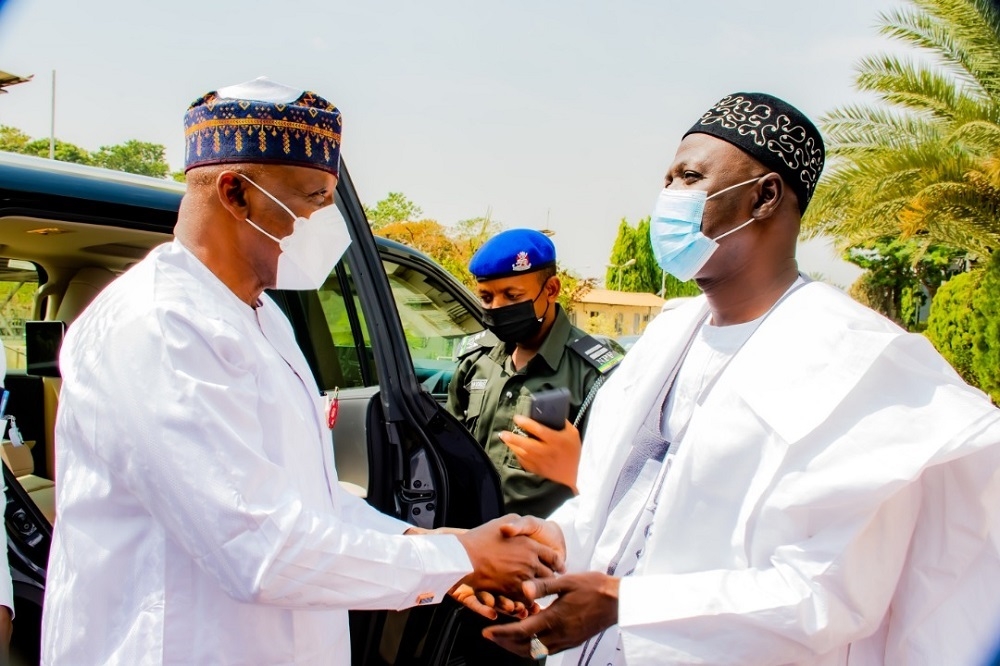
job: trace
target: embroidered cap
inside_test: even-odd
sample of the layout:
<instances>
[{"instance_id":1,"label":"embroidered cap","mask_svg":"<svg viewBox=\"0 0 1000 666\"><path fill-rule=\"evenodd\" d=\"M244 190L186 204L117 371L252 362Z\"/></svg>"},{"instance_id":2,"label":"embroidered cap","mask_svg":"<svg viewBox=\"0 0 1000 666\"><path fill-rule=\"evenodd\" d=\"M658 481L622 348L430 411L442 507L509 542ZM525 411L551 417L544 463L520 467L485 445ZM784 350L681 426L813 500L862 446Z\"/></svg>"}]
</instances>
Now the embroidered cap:
<instances>
[{"instance_id":1,"label":"embroidered cap","mask_svg":"<svg viewBox=\"0 0 1000 666\"><path fill-rule=\"evenodd\" d=\"M479 282L534 272L555 266L556 262L556 254L554 245L550 239L539 231L528 229L511 229L498 234L485 243L470 260L469 270Z\"/></svg>"},{"instance_id":2,"label":"embroidered cap","mask_svg":"<svg viewBox=\"0 0 1000 666\"><path fill-rule=\"evenodd\" d=\"M191 104L184 117L186 146L185 171L201 166L224 163L264 163L289 164L315 168L339 175L342 118L339 109L315 93L292 88L261 77L255 80L209 92Z\"/></svg>"},{"instance_id":3,"label":"embroidered cap","mask_svg":"<svg viewBox=\"0 0 1000 666\"><path fill-rule=\"evenodd\" d=\"M694 133L708 134L733 144L781 176L797 195L800 212L804 212L813 194L825 161L825 147L820 132L804 114L783 100L764 93L740 92L726 96L705 113L684 136Z\"/></svg>"}]
</instances>

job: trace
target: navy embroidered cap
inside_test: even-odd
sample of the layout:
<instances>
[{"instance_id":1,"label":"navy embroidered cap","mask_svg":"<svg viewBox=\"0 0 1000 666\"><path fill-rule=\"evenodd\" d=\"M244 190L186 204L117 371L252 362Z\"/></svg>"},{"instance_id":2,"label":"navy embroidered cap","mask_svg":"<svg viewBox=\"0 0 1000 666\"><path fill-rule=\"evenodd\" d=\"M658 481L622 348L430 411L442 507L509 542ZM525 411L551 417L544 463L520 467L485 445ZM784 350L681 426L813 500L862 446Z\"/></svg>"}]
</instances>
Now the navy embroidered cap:
<instances>
[{"instance_id":1,"label":"navy embroidered cap","mask_svg":"<svg viewBox=\"0 0 1000 666\"><path fill-rule=\"evenodd\" d=\"M475 254L470 261L469 270L479 282L539 271L556 265L556 254L554 245L550 239L539 231L528 229L511 229L498 234L485 243Z\"/></svg>"},{"instance_id":2,"label":"navy embroidered cap","mask_svg":"<svg viewBox=\"0 0 1000 666\"><path fill-rule=\"evenodd\" d=\"M185 171L204 165L228 163L265 163L288 164L315 168L339 175L342 118L339 109L315 93L292 88L261 77L252 81L209 92L191 104L184 117L186 146Z\"/></svg>"},{"instance_id":3,"label":"navy embroidered cap","mask_svg":"<svg viewBox=\"0 0 1000 666\"><path fill-rule=\"evenodd\" d=\"M803 113L783 100L764 93L739 92L726 96L705 113L685 135L703 133L722 139L741 149L766 167L779 174L797 195L800 212L804 212L813 194L825 161L825 149L821 133Z\"/></svg>"}]
</instances>

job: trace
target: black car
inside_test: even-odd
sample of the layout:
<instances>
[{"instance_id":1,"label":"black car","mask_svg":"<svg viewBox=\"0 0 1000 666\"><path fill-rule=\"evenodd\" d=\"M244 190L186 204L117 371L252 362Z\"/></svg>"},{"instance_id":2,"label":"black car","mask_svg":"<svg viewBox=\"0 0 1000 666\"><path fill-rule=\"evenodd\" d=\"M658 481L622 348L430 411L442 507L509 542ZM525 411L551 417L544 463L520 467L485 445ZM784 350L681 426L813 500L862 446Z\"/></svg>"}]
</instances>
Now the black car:
<instances>
[{"instance_id":1,"label":"black car","mask_svg":"<svg viewBox=\"0 0 1000 666\"><path fill-rule=\"evenodd\" d=\"M422 254L399 244L373 237L346 167L342 167L335 200L350 228L353 243L320 291L271 293L287 315L321 390L340 390L341 415L334 432L337 470L343 483L379 510L423 527L472 527L499 516L504 508L498 478L482 448L441 405L454 367L453 348L458 340L483 328L476 298L454 278ZM6 523L16 609L12 652L16 663L37 663L41 611L54 511L53 426L59 388L56 354L59 335L102 288L157 245L170 240L184 187L172 182L39 159L0 153L0 331L8 361L8 407L31 453L20 447L16 473L5 463L4 472L7 491ZM507 660L479 636L481 622L449 599L441 605L399 612L354 612L350 619L355 664L482 664L488 651L492 662Z\"/></svg>"}]
</instances>

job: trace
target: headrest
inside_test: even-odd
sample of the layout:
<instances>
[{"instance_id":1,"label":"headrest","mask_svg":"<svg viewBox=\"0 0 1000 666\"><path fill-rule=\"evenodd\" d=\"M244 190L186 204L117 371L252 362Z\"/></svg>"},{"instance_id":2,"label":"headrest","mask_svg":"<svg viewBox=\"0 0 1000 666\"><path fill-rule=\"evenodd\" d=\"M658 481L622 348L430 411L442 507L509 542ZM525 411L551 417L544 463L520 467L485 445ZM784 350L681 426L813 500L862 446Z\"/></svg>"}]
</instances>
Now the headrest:
<instances>
[{"instance_id":1,"label":"headrest","mask_svg":"<svg viewBox=\"0 0 1000 666\"><path fill-rule=\"evenodd\" d=\"M55 319L70 324L104 288L117 277L115 273L103 267L92 266L79 269L69 282L59 304Z\"/></svg>"}]
</instances>

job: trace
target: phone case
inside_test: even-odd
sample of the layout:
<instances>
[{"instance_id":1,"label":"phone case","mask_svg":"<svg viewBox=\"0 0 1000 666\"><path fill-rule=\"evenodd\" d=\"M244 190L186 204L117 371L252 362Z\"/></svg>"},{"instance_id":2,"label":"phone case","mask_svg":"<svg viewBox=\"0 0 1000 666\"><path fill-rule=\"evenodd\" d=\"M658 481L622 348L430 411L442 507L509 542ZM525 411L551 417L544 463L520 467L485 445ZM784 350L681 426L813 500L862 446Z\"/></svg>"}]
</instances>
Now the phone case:
<instances>
[{"instance_id":1,"label":"phone case","mask_svg":"<svg viewBox=\"0 0 1000 666\"><path fill-rule=\"evenodd\" d=\"M563 388L533 394L532 399L530 417L545 426L555 430L562 430L569 416L570 390Z\"/></svg>"}]
</instances>

